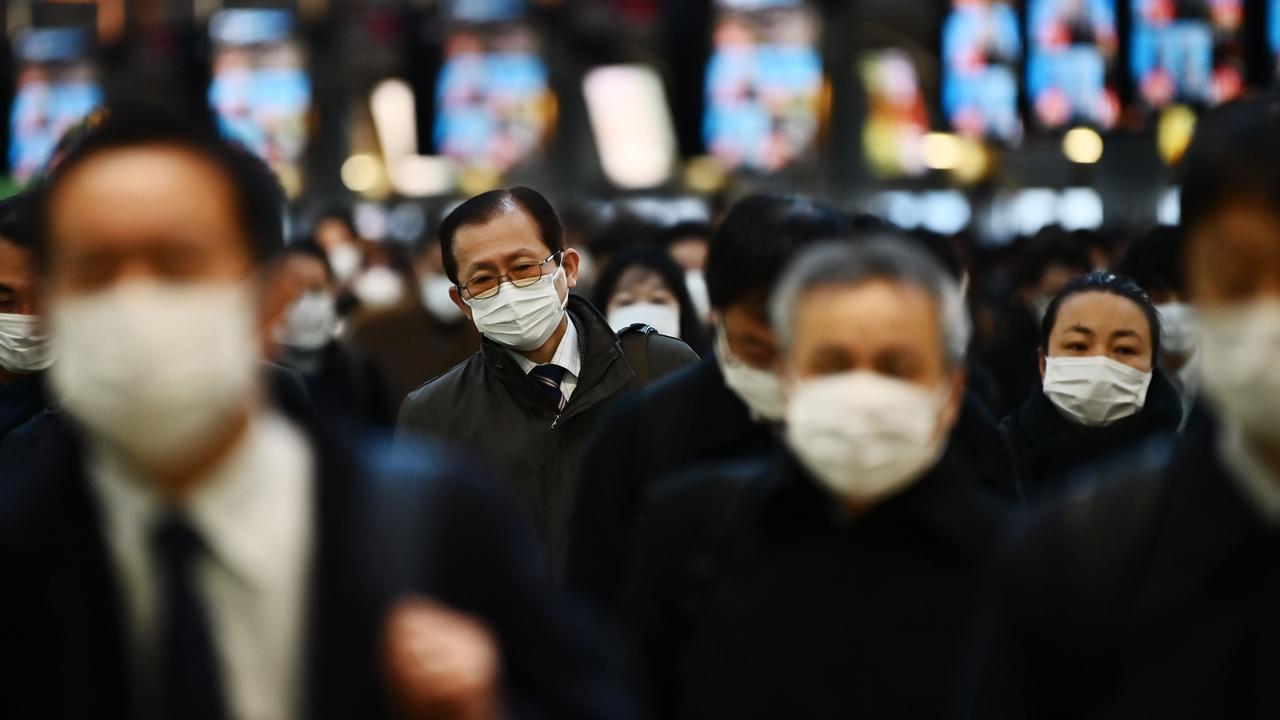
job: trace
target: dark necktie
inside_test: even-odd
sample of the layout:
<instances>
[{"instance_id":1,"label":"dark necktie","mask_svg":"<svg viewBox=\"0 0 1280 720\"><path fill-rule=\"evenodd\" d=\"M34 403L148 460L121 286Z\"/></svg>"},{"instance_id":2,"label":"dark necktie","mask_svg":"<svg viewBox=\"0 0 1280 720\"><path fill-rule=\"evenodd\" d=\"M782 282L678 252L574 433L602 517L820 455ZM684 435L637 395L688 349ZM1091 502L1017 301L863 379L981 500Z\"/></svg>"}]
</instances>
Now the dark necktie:
<instances>
[{"instance_id":1,"label":"dark necktie","mask_svg":"<svg viewBox=\"0 0 1280 720\"><path fill-rule=\"evenodd\" d=\"M198 559L205 551L204 543L185 517L175 513L163 519L154 532L152 542L161 575L164 607L161 643L163 716L167 720L222 720L227 716L210 625L203 600L195 588L195 570Z\"/></svg>"},{"instance_id":2,"label":"dark necktie","mask_svg":"<svg viewBox=\"0 0 1280 720\"><path fill-rule=\"evenodd\" d=\"M565 368L552 364L545 364L534 367L528 374L536 382L556 408L558 412L562 412L567 404L567 400L561 390L560 384L567 372Z\"/></svg>"}]
</instances>

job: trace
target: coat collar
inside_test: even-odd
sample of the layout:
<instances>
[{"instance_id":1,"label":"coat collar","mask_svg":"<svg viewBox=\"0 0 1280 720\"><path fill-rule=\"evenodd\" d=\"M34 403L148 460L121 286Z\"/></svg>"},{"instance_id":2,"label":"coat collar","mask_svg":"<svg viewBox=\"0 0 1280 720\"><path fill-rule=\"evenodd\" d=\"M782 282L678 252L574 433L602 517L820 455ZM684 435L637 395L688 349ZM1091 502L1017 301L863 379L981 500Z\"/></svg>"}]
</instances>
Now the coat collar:
<instances>
[{"instance_id":1,"label":"coat collar","mask_svg":"<svg viewBox=\"0 0 1280 720\"><path fill-rule=\"evenodd\" d=\"M570 293L566 307L569 320L575 324L581 351L581 368L577 387L562 417L567 418L580 413L612 396L629 384L636 376L623 354L618 337L609 326L603 316L586 300ZM529 415L551 417L555 414L542 390L523 373L506 348L484 337L482 341L481 354L485 367L496 376Z\"/></svg>"}]
</instances>

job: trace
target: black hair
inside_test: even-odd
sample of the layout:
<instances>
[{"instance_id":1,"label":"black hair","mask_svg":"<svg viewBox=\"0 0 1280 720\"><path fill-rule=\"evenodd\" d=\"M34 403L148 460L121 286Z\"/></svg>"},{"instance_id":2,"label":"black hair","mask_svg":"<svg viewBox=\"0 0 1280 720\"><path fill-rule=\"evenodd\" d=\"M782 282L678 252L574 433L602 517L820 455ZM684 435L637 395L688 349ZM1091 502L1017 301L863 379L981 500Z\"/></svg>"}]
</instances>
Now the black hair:
<instances>
[{"instance_id":1,"label":"black hair","mask_svg":"<svg viewBox=\"0 0 1280 720\"><path fill-rule=\"evenodd\" d=\"M556 210L543 195L533 189L518 186L507 189L494 190L476 196L464 202L445 217L440 226L438 233L441 246L443 264L446 274L453 283L459 284L457 261L452 251L457 231L464 227L484 224L514 207L528 214L538 228L540 239L552 255L565 251L564 229Z\"/></svg>"},{"instance_id":2,"label":"black hair","mask_svg":"<svg viewBox=\"0 0 1280 720\"><path fill-rule=\"evenodd\" d=\"M1117 272L1132 279L1150 295L1165 292L1174 292L1183 297L1187 296L1183 266L1181 259L1181 236L1177 228L1170 226L1156 226L1137 238L1131 245L1117 268Z\"/></svg>"},{"instance_id":3,"label":"black hair","mask_svg":"<svg viewBox=\"0 0 1280 720\"><path fill-rule=\"evenodd\" d=\"M1025 287L1037 285L1047 270L1053 266L1058 265L1079 270L1081 276L1092 270L1086 250L1059 229L1046 229L1034 237L1024 241L1015 275L1015 287Z\"/></svg>"},{"instance_id":4,"label":"black hair","mask_svg":"<svg viewBox=\"0 0 1280 720\"><path fill-rule=\"evenodd\" d=\"M700 221L683 221L675 224L663 231L662 236L662 245L668 247L678 241L690 239L702 240L709 244L715 232L709 223Z\"/></svg>"},{"instance_id":5,"label":"black hair","mask_svg":"<svg viewBox=\"0 0 1280 720\"><path fill-rule=\"evenodd\" d=\"M1047 356L1049 347L1049 339L1057 319L1060 307L1069 298L1075 295L1092 292L1108 293L1131 301L1139 307L1148 320L1151 337L1153 363L1159 358L1161 333L1161 326L1157 310L1148 293L1131 279L1105 271L1095 271L1072 280L1064 288L1050 303L1041 324L1041 347Z\"/></svg>"},{"instance_id":6,"label":"black hair","mask_svg":"<svg viewBox=\"0 0 1280 720\"><path fill-rule=\"evenodd\" d=\"M964 262L951 238L941 234L921 229L906 233L899 233L913 240L923 250L928 253L951 278L957 282L961 281L965 272L965 266Z\"/></svg>"},{"instance_id":7,"label":"black hair","mask_svg":"<svg viewBox=\"0 0 1280 720\"><path fill-rule=\"evenodd\" d=\"M606 257L636 247L657 247L664 241L664 230L659 224L619 204L615 204L611 217L597 226L588 236L588 245L591 252L597 257Z\"/></svg>"},{"instance_id":8,"label":"black hair","mask_svg":"<svg viewBox=\"0 0 1280 720\"><path fill-rule=\"evenodd\" d=\"M683 269L665 252L657 248L634 247L617 254L602 269L595 282L592 297L593 304L602 311L606 311L609 302L617 289L618 283L628 269L639 266L659 276L676 297L679 306L680 316L681 339L699 354L705 354L709 349L709 343L702 320L698 315L685 282Z\"/></svg>"},{"instance_id":9,"label":"black hair","mask_svg":"<svg viewBox=\"0 0 1280 720\"><path fill-rule=\"evenodd\" d=\"M321 262L324 268L327 280L332 283L337 280L326 251L314 239L303 239L285 246L282 257L286 258L290 255L296 255L313 258Z\"/></svg>"},{"instance_id":10,"label":"black hair","mask_svg":"<svg viewBox=\"0 0 1280 720\"><path fill-rule=\"evenodd\" d=\"M35 241L31 220L31 199L29 195L20 193L0 200L0 239L21 248L29 250L34 249Z\"/></svg>"},{"instance_id":11,"label":"black hair","mask_svg":"<svg viewBox=\"0 0 1280 720\"><path fill-rule=\"evenodd\" d=\"M1257 98L1229 103L1203 116L1181 166L1181 226L1190 229L1228 203L1242 199L1259 199L1268 204L1274 212L1280 213L1280 152L1280 95L1274 92Z\"/></svg>"},{"instance_id":12,"label":"black hair","mask_svg":"<svg viewBox=\"0 0 1280 720\"><path fill-rule=\"evenodd\" d=\"M758 298L765 301L792 258L803 248L824 241L852 239L854 233L850 220L843 214L808 198L761 194L747 197L732 208L715 234L709 250L706 277L711 304L714 308L721 309L743 300Z\"/></svg>"},{"instance_id":13,"label":"black hair","mask_svg":"<svg viewBox=\"0 0 1280 720\"><path fill-rule=\"evenodd\" d=\"M247 150L222 138L207 114L194 116L183 114L155 100L131 98L118 102L96 112L61 142L61 155L56 157L39 185L39 210L33 214L42 256L47 255L48 221L51 200L67 177L78 168L102 153L131 147L164 145L178 147L200 156L222 173L233 196L250 255L260 266L277 256L284 246L283 216L285 197L277 178L267 165Z\"/></svg>"}]
</instances>

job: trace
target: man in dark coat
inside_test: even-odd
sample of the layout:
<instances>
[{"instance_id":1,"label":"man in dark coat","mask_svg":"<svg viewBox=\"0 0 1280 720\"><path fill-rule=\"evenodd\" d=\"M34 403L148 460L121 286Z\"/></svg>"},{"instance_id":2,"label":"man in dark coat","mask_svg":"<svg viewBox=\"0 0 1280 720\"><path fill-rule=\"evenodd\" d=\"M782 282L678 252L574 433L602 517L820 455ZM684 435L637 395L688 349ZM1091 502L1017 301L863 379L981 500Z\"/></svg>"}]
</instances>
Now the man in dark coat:
<instances>
[{"instance_id":1,"label":"man in dark coat","mask_svg":"<svg viewBox=\"0 0 1280 720\"><path fill-rule=\"evenodd\" d=\"M696 361L696 355L680 341L641 330L624 331L621 338L613 332L603 316L585 300L568 292L576 285L579 255L564 245L563 229L554 208L538 193L525 187L489 192L463 203L444 220L439 231L446 272L454 284L453 299L484 337L480 351L463 363L409 395L402 408L396 435L404 441L440 437L490 463L511 481L550 552L552 574L561 572L567 545L568 523L586 444L608 403L623 393Z\"/></svg>"},{"instance_id":2,"label":"man in dark coat","mask_svg":"<svg viewBox=\"0 0 1280 720\"><path fill-rule=\"evenodd\" d=\"M777 354L774 335L767 323L765 305L769 293L788 261L800 250L819 241L849 239L853 230L844 215L803 198L760 195L744 199L731 210L711 244L707 270L708 291L718 320L715 355L620 402L602 424L586 455L573 518L569 570L570 586L606 606L616 605L628 570L630 546L646 489L657 478L705 463L767 455L774 449L781 405L779 384L772 370ZM734 381L726 382L726 366Z\"/></svg>"},{"instance_id":3,"label":"man in dark coat","mask_svg":"<svg viewBox=\"0 0 1280 720\"><path fill-rule=\"evenodd\" d=\"M63 408L42 423L45 450L0 483L0 564L6 575L0 610L0 716L28 718L383 718L393 706L405 717L628 717L633 713L547 589L527 530L483 477L434 449L427 458L353 449L318 425L286 395L268 399L260 360L265 336L280 318L265 268L280 249L282 193L265 164L219 139L214 128L154 107L125 105L100 114L60 161L42 192L39 235L55 363L48 379Z\"/></svg>"},{"instance_id":4,"label":"man in dark coat","mask_svg":"<svg viewBox=\"0 0 1280 720\"><path fill-rule=\"evenodd\" d=\"M953 678L961 666L967 622L1005 513L956 446L954 432L965 392L963 367L969 326L958 288L931 259L893 237L851 245L829 245L806 252L786 274L774 295L772 315L783 353L786 390L786 450L773 457L695 472L659 484L643 525L626 607L651 680L655 711L663 718L733 718L940 717L951 699Z\"/></svg>"},{"instance_id":5,"label":"man in dark coat","mask_svg":"<svg viewBox=\"0 0 1280 720\"><path fill-rule=\"evenodd\" d=\"M1182 207L1191 295L1202 322L1203 392L1212 412L1193 415L1183 439L1161 444L1117 466L1095 471L1095 484L1046 510L1012 537L1009 556L979 624L983 653L962 708L972 717L1271 717L1280 712L1280 696L1274 679L1280 668L1280 497L1280 384L1275 352L1280 345L1280 208L1280 102L1273 96L1226 106L1203 119L1185 163Z\"/></svg>"}]
</instances>

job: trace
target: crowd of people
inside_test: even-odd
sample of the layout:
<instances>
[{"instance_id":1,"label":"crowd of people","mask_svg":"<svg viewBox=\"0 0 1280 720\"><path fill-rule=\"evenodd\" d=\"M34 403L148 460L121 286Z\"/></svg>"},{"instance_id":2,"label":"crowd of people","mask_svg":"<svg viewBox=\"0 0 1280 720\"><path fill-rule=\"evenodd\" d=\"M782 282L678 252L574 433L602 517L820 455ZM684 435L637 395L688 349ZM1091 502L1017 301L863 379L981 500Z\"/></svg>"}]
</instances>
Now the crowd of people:
<instances>
[{"instance_id":1,"label":"crowd of people","mask_svg":"<svg viewBox=\"0 0 1280 720\"><path fill-rule=\"evenodd\" d=\"M713 222L658 225L622 213L588 228L530 187L491 190L452 206L414 252L361 239L343 208L325 210L297 237L285 237L282 190L267 167L203 122L154 104L117 102L68 136L41 181L0 205L0 718L399 718L1258 717L1280 713L1280 614L1280 272L1280 97L1229 103L1205 117L1181 167L1182 221L1118 243L1099 235L1046 233L1001 253L847 214L805 195L755 194L727 204Z\"/></svg>"}]
</instances>

